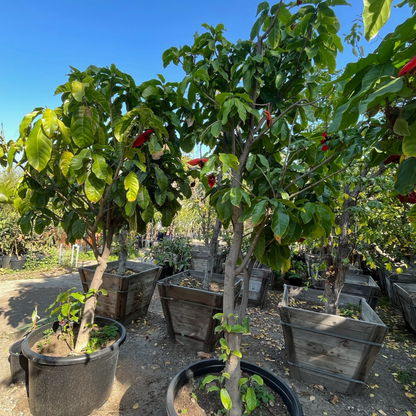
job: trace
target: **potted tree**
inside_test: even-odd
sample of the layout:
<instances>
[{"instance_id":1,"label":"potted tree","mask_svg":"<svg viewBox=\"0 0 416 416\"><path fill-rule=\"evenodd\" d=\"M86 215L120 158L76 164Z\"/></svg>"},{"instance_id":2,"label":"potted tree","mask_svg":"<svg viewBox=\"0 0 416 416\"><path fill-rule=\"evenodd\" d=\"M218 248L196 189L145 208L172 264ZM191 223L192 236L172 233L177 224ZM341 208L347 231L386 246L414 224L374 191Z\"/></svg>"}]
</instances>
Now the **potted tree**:
<instances>
[{"instance_id":1,"label":"potted tree","mask_svg":"<svg viewBox=\"0 0 416 416\"><path fill-rule=\"evenodd\" d=\"M114 236L126 226L130 229L145 233L146 223L152 220L155 211L161 211L163 225L168 226L181 205L176 200L191 191L176 151L162 122L149 107L143 104L141 97L142 90L136 86L132 78L113 66L106 68L88 67L84 72L72 68L68 81L56 89L56 93L62 95L62 105L54 110L46 108L37 108L23 118L19 128L20 137L16 142L8 144L7 160L22 168L23 176L17 191L17 205L21 216L19 222L21 228L26 234L34 230L39 235L49 223L61 224L67 236L67 243L83 238L92 249L98 264L89 287L90 296L86 299L74 352L79 354L86 348L95 320L95 309ZM99 387L91 384L88 389L93 397ZM47 388L41 394L54 396L54 390ZM61 401L61 407L65 412L72 404L63 405ZM98 244L99 234L103 238L102 246ZM34 378L29 390L36 388ZM70 402L77 399L65 394ZM168 118L165 122L169 129L171 125ZM142 293L140 287L138 293L139 299ZM50 414L56 414L54 406Z\"/></svg>"}]
</instances>

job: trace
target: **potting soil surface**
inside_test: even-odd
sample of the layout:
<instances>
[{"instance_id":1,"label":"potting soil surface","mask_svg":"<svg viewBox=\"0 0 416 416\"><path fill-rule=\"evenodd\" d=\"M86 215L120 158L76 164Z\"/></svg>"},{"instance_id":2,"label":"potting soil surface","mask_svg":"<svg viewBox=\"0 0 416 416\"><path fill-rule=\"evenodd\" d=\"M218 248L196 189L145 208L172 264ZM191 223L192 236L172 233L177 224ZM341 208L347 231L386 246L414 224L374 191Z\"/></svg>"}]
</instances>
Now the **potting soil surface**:
<instances>
[{"instance_id":1,"label":"potting soil surface","mask_svg":"<svg viewBox=\"0 0 416 416\"><path fill-rule=\"evenodd\" d=\"M248 314L251 320L251 332L242 337L242 352L244 360L252 362L273 372L289 385L297 395L301 403L305 416L342 416L361 415L372 416L399 415L416 416L416 337L406 329L400 312L392 307L385 297L380 300L376 311L390 329L366 383L366 388L361 396L353 397L341 394L321 386L318 379L316 384L308 384L291 379L285 357L285 349L278 309L281 291L269 290L267 304L264 309L248 308ZM127 339L121 349L112 394L103 406L93 412L91 416L134 416L166 416L165 404L166 391L171 380L184 367L201 359L201 354L169 339L159 297L156 289L147 315L126 325ZM21 383L11 384L8 357L8 347L22 336L16 328L29 321L36 303L41 317L48 315L44 311L54 300L58 293L71 287L81 288L79 275L75 273L58 276L54 273L47 274L41 279L8 280L9 276L0 275L0 415L30 415L27 399L25 385ZM219 353L215 351L210 356L217 357Z\"/></svg>"}]
</instances>

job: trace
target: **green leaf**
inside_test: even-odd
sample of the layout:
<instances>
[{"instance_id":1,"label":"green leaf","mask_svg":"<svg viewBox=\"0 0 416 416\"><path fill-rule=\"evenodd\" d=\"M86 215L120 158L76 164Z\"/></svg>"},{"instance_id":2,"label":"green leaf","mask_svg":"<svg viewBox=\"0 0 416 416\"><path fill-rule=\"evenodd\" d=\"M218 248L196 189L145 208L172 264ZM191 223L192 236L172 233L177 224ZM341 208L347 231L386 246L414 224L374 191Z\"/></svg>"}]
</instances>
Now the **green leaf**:
<instances>
[{"instance_id":1,"label":"green leaf","mask_svg":"<svg viewBox=\"0 0 416 416\"><path fill-rule=\"evenodd\" d=\"M87 176L85 182L85 192L88 199L92 202L98 202L101 198L103 194L105 187L105 182L97 178L93 172L90 172Z\"/></svg>"},{"instance_id":2,"label":"green leaf","mask_svg":"<svg viewBox=\"0 0 416 416\"><path fill-rule=\"evenodd\" d=\"M167 187L168 180L164 172L157 166L155 166L156 180L159 187L162 192L166 191Z\"/></svg>"},{"instance_id":3,"label":"green leaf","mask_svg":"<svg viewBox=\"0 0 416 416\"><path fill-rule=\"evenodd\" d=\"M218 137L221 132L222 126L222 125L221 121L217 121L212 125L210 130L212 135L216 138Z\"/></svg>"},{"instance_id":4,"label":"green leaf","mask_svg":"<svg viewBox=\"0 0 416 416\"><path fill-rule=\"evenodd\" d=\"M46 108L43 113L42 120L42 125L43 131L47 137L51 138L52 136L58 128L57 116L56 115L54 111L47 108Z\"/></svg>"},{"instance_id":5,"label":"green leaf","mask_svg":"<svg viewBox=\"0 0 416 416\"><path fill-rule=\"evenodd\" d=\"M266 213L267 201L263 200L261 201L255 205L253 205L252 216L252 225L255 226L261 222L263 220Z\"/></svg>"},{"instance_id":6,"label":"green leaf","mask_svg":"<svg viewBox=\"0 0 416 416\"><path fill-rule=\"evenodd\" d=\"M80 219L78 219L72 223L72 234L76 239L80 239L84 236L85 232L85 227L84 220Z\"/></svg>"},{"instance_id":7,"label":"green leaf","mask_svg":"<svg viewBox=\"0 0 416 416\"><path fill-rule=\"evenodd\" d=\"M137 203L141 209L146 209L148 205L150 202L150 197L147 188L144 186L140 186L137 195Z\"/></svg>"},{"instance_id":8,"label":"green leaf","mask_svg":"<svg viewBox=\"0 0 416 416\"><path fill-rule=\"evenodd\" d=\"M233 350L232 349L231 354L236 356L240 358L241 360L242 356L242 355L240 351L238 350Z\"/></svg>"},{"instance_id":9,"label":"green leaf","mask_svg":"<svg viewBox=\"0 0 416 416\"><path fill-rule=\"evenodd\" d=\"M35 125L32 129L26 142L25 150L28 162L31 166L39 172L45 168L49 161L51 157L52 151L52 141L47 137L43 133L41 126L41 122L39 119L35 124Z\"/></svg>"},{"instance_id":10,"label":"green leaf","mask_svg":"<svg viewBox=\"0 0 416 416\"><path fill-rule=\"evenodd\" d=\"M303 207L305 211L301 213L301 217L303 221L306 224L310 222L313 217L313 216L315 213L315 206L313 203L307 202Z\"/></svg>"},{"instance_id":11,"label":"green leaf","mask_svg":"<svg viewBox=\"0 0 416 416\"><path fill-rule=\"evenodd\" d=\"M275 210L272 217L272 228L274 235L278 237L282 237L288 229L290 218L286 211L283 207L279 207L279 209Z\"/></svg>"},{"instance_id":12,"label":"green leaf","mask_svg":"<svg viewBox=\"0 0 416 416\"><path fill-rule=\"evenodd\" d=\"M230 193L230 200L233 205L238 207L240 204L242 197L242 191L240 187L234 187L236 188L231 188Z\"/></svg>"},{"instance_id":13,"label":"green leaf","mask_svg":"<svg viewBox=\"0 0 416 416\"><path fill-rule=\"evenodd\" d=\"M104 180L106 180L108 176L108 166L105 159L102 155L98 154L94 154L93 153L92 158L94 162L92 165L92 170L97 177L98 178Z\"/></svg>"},{"instance_id":14,"label":"green leaf","mask_svg":"<svg viewBox=\"0 0 416 416\"><path fill-rule=\"evenodd\" d=\"M84 83L77 81L73 81L71 84L71 90L72 94L76 101L81 102L83 101L83 98L85 94L85 88L90 85L88 83Z\"/></svg>"},{"instance_id":15,"label":"green leaf","mask_svg":"<svg viewBox=\"0 0 416 416\"><path fill-rule=\"evenodd\" d=\"M255 381L258 385L262 386L264 383L262 378L258 375L255 374L250 377L250 380Z\"/></svg>"},{"instance_id":16,"label":"green leaf","mask_svg":"<svg viewBox=\"0 0 416 416\"><path fill-rule=\"evenodd\" d=\"M413 188L416 183L416 157L410 157L402 162L399 167L397 175L397 179L394 188L400 195L407 195Z\"/></svg>"},{"instance_id":17,"label":"green leaf","mask_svg":"<svg viewBox=\"0 0 416 416\"><path fill-rule=\"evenodd\" d=\"M33 119L42 113L42 109L35 109L35 110L28 114L24 116L19 126L19 134L21 138L25 137L26 135L28 126L32 123Z\"/></svg>"},{"instance_id":18,"label":"green leaf","mask_svg":"<svg viewBox=\"0 0 416 416\"><path fill-rule=\"evenodd\" d=\"M246 395L246 404L247 408L250 412L255 409L257 405L257 401L255 393L252 387L248 387Z\"/></svg>"},{"instance_id":19,"label":"green leaf","mask_svg":"<svg viewBox=\"0 0 416 416\"><path fill-rule=\"evenodd\" d=\"M416 123L415 123L408 127L410 128L409 129L410 135L403 138L402 150L404 155L407 157L412 157L410 156L416 157Z\"/></svg>"},{"instance_id":20,"label":"green leaf","mask_svg":"<svg viewBox=\"0 0 416 416\"><path fill-rule=\"evenodd\" d=\"M379 31L384 25L387 21L389 17L392 0L363 0L364 4L364 7L362 15L364 26L364 35L367 41L368 41L375 37Z\"/></svg>"},{"instance_id":21,"label":"green leaf","mask_svg":"<svg viewBox=\"0 0 416 416\"><path fill-rule=\"evenodd\" d=\"M135 173L131 172L130 172L124 180L124 188L127 190L126 197L129 202L132 202L136 200L137 195L139 188L139 182Z\"/></svg>"},{"instance_id":22,"label":"green leaf","mask_svg":"<svg viewBox=\"0 0 416 416\"><path fill-rule=\"evenodd\" d=\"M84 148L88 147L92 145L94 141L93 134L93 128L92 123L91 110L87 107L83 106L74 111L71 123L71 130L75 144L80 148Z\"/></svg>"},{"instance_id":23,"label":"green leaf","mask_svg":"<svg viewBox=\"0 0 416 416\"><path fill-rule=\"evenodd\" d=\"M394 133L400 136L410 136L409 127L407 121L402 117L398 117L395 122L393 128Z\"/></svg>"},{"instance_id":24,"label":"green leaf","mask_svg":"<svg viewBox=\"0 0 416 416\"><path fill-rule=\"evenodd\" d=\"M224 173L228 171L230 168L234 170L238 171L238 160L236 156L232 154L219 153L219 158L222 163L223 164L222 169Z\"/></svg>"},{"instance_id":25,"label":"green leaf","mask_svg":"<svg viewBox=\"0 0 416 416\"><path fill-rule=\"evenodd\" d=\"M232 402L228 392L225 388L221 388L220 395L221 401L223 405L226 410L230 410L232 406Z\"/></svg>"}]
</instances>

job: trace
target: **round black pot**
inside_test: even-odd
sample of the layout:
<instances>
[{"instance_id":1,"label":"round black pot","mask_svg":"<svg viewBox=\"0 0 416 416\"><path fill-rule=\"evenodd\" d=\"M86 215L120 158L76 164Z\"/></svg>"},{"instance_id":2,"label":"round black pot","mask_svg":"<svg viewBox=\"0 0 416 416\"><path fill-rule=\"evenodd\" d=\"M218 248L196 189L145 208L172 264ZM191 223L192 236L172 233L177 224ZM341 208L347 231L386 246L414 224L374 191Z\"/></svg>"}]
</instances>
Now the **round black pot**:
<instances>
[{"instance_id":1,"label":"round black pot","mask_svg":"<svg viewBox=\"0 0 416 416\"><path fill-rule=\"evenodd\" d=\"M99 408L110 397L118 359L119 349L126 339L126 331L123 325L118 322L108 318L96 317L94 322L99 325L116 325L121 337L111 346L91 354L84 354L79 356L61 357L54 357L38 354L30 349L43 338L43 332L51 327L55 332L59 326L57 322L45 325L30 333L24 340L22 344L23 355L28 359L28 393L30 410L33 416L87 416L95 409Z\"/></svg>"},{"instance_id":2,"label":"round black pot","mask_svg":"<svg viewBox=\"0 0 416 416\"><path fill-rule=\"evenodd\" d=\"M225 364L217 359L207 359L190 365L175 376L168 388L166 403L167 416L179 416L175 411L173 403L176 396L181 388L188 383L191 379L213 373L221 372L224 368ZM282 380L272 373L256 365L245 361L241 361L241 370L252 375L258 375L263 378L264 383L281 396L291 416L303 416L303 412L299 400L293 391Z\"/></svg>"},{"instance_id":3,"label":"round black pot","mask_svg":"<svg viewBox=\"0 0 416 416\"><path fill-rule=\"evenodd\" d=\"M9 358L11 378L11 383L21 382L24 383L26 382L26 376L28 365L28 361L26 357L22 353L21 345L22 347L23 338L22 338L11 345L9 349Z\"/></svg>"},{"instance_id":4,"label":"round black pot","mask_svg":"<svg viewBox=\"0 0 416 416\"><path fill-rule=\"evenodd\" d=\"M10 256L4 255L2 259L2 268L7 269L5 268L10 268L10 264L11 258Z\"/></svg>"},{"instance_id":5,"label":"round black pot","mask_svg":"<svg viewBox=\"0 0 416 416\"><path fill-rule=\"evenodd\" d=\"M18 259L17 257L12 257L10 261L10 268L13 270L22 270L25 262L25 258Z\"/></svg>"}]
</instances>

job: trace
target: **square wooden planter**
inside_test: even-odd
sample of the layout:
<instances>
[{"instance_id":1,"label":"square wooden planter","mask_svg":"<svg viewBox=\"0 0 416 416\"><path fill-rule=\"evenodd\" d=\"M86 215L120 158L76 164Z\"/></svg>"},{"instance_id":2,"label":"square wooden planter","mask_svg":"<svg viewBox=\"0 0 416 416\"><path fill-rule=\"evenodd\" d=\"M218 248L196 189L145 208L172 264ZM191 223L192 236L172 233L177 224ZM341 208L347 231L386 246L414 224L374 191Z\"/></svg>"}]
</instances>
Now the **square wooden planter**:
<instances>
[{"instance_id":1,"label":"square wooden planter","mask_svg":"<svg viewBox=\"0 0 416 416\"><path fill-rule=\"evenodd\" d=\"M99 305L96 308L96 314L100 316L112 318L124 324L129 322L134 319L146 315L156 284L162 269L160 267L149 264L132 261L127 261L126 267L136 272L134 274L123 276L111 273L110 272L117 269L118 265L118 261L108 263L106 271L103 276L103 282L101 288L107 291L107 296L99 295L98 300ZM84 291L88 291L97 265L78 268Z\"/></svg>"},{"instance_id":2,"label":"square wooden planter","mask_svg":"<svg viewBox=\"0 0 416 416\"><path fill-rule=\"evenodd\" d=\"M346 275L345 283L343 288L342 293L363 297L365 299L372 309L375 309L378 300L381 296L381 289L371 276L367 275L352 273L349 270ZM319 279L314 282L314 288L320 290L325 290L325 279Z\"/></svg>"},{"instance_id":3,"label":"square wooden planter","mask_svg":"<svg viewBox=\"0 0 416 416\"><path fill-rule=\"evenodd\" d=\"M208 291L180 286L179 283L186 277L192 277L202 282L204 277L204 273L192 270L187 270L173 276L160 280L157 284L169 336L172 342L179 342L198 351L210 352L214 350L221 336L221 333L214 333L215 328L219 322L213 319L214 315L223 311L223 294L218 292ZM213 274L212 283L216 282L223 283L225 275ZM236 293L235 302L237 301L241 287L241 280L236 281Z\"/></svg>"},{"instance_id":4,"label":"square wooden planter","mask_svg":"<svg viewBox=\"0 0 416 416\"><path fill-rule=\"evenodd\" d=\"M279 307L287 357L291 376L306 383L319 384L330 388L334 391L347 394L359 394L365 387L365 381L375 361L387 331L387 328L364 298L344 294L340 295L340 306L350 304L361 305L361 320L302 309L290 306L290 298L300 301L308 301L318 305L324 305L317 297L323 293L317 290L294 287L285 285L282 302Z\"/></svg>"},{"instance_id":5,"label":"square wooden planter","mask_svg":"<svg viewBox=\"0 0 416 416\"><path fill-rule=\"evenodd\" d=\"M403 316L405 322L408 328L416 335L416 283L394 283L394 289L395 295L399 302L399 306Z\"/></svg>"},{"instance_id":6,"label":"square wooden planter","mask_svg":"<svg viewBox=\"0 0 416 416\"><path fill-rule=\"evenodd\" d=\"M249 287L248 306L253 307L258 307L263 308L266 306L268 289L271 281L272 275L272 271L268 269L258 268L253 268L251 274L249 283ZM244 279L244 275L242 274L238 276L242 279ZM241 291L243 291L243 286Z\"/></svg>"},{"instance_id":7,"label":"square wooden planter","mask_svg":"<svg viewBox=\"0 0 416 416\"><path fill-rule=\"evenodd\" d=\"M393 285L396 283L416 283L416 276L408 273L399 273L401 274L391 272L386 269L380 269L378 274L381 288L385 294L387 294L392 301L393 305L400 308L400 301L396 292Z\"/></svg>"},{"instance_id":8,"label":"square wooden planter","mask_svg":"<svg viewBox=\"0 0 416 416\"><path fill-rule=\"evenodd\" d=\"M190 269L197 271L205 272L207 265L209 250L205 247L201 246L199 247L193 246L191 254L192 256L190 262ZM225 255L223 253L219 252L215 258L214 261L213 273L222 274L224 270Z\"/></svg>"}]
</instances>

